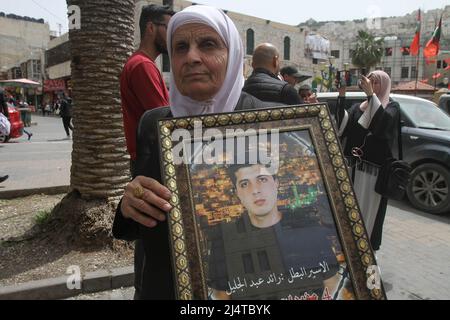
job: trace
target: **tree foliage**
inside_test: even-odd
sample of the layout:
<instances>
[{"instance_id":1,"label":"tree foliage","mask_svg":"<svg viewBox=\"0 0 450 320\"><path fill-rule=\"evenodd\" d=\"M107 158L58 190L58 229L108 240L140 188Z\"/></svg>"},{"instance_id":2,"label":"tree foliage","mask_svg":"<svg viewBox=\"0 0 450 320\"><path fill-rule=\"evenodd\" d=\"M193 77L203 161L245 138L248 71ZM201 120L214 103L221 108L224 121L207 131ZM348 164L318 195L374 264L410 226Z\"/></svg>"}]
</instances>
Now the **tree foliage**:
<instances>
[{"instance_id":1,"label":"tree foliage","mask_svg":"<svg viewBox=\"0 0 450 320\"><path fill-rule=\"evenodd\" d=\"M356 45L352 55L352 64L369 73L370 69L380 63L383 53L384 39L376 39L375 36L367 32L360 30L356 39Z\"/></svg>"}]
</instances>

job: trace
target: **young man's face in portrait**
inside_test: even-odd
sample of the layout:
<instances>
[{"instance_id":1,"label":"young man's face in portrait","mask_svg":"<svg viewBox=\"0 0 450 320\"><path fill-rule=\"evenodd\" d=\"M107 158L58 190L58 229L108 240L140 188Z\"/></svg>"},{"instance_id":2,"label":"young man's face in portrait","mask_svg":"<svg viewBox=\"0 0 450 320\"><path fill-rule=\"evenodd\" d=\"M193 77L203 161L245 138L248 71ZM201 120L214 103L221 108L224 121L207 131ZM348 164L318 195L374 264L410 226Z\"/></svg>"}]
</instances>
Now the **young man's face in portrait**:
<instances>
[{"instance_id":1,"label":"young man's face in portrait","mask_svg":"<svg viewBox=\"0 0 450 320\"><path fill-rule=\"evenodd\" d=\"M258 218L263 218L269 215L278 213L277 205L278 187L279 186L278 182L264 165L252 165L254 166L244 167L235 172L236 180L236 192L238 197L243 205L247 210L250 216L254 216Z\"/></svg>"}]
</instances>

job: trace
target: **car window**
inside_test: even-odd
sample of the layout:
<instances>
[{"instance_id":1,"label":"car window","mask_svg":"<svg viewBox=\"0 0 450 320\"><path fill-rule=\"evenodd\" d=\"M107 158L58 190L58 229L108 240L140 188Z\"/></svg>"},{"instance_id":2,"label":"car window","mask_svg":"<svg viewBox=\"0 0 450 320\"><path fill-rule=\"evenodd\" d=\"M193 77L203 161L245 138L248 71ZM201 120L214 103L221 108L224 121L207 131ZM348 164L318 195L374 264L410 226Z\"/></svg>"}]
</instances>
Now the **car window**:
<instances>
[{"instance_id":1,"label":"car window","mask_svg":"<svg viewBox=\"0 0 450 320\"><path fill-rule=\"evenodd\" d=\"M417 127L429 129L442 130L450 130L450 116L437 107L438 106L429 101L421 100L407 99L399 98L394 99L399 103L401 107L403 112L410 118Z\"/></svg>"}]
</instances>

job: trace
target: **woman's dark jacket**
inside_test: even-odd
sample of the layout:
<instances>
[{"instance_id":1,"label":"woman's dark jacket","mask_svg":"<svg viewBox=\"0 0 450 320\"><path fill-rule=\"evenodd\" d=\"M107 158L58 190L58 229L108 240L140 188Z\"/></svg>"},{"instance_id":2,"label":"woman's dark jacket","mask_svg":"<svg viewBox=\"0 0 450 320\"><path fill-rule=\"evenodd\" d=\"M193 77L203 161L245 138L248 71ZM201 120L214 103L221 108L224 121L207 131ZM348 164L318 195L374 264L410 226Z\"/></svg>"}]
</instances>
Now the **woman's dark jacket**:
<instances>
[{"instance_id":1,"label":"woman's dark jacket","mask_svg":"<svg viewBox=\"0 0 450 320\"><path fill-rule=\"evenodd\" d=\"M345 141L344 154L348 157L352 157L352 148L359 147L363 150L363 159L381 166L387 159L398 156L393 154L393 146L398 144L398 129L400 113L400 107L397 102L390 100L386 108L380 107L375 114L368 129L363 128L358 122L364 112L360 110L360 103L355 104L348 110L349 120L342 137ZM345 98L340 97L338 100L338 111L339 109L338 124L342 121L343 115L342 111L345 105Z\"/></svg>"}]
</instances>

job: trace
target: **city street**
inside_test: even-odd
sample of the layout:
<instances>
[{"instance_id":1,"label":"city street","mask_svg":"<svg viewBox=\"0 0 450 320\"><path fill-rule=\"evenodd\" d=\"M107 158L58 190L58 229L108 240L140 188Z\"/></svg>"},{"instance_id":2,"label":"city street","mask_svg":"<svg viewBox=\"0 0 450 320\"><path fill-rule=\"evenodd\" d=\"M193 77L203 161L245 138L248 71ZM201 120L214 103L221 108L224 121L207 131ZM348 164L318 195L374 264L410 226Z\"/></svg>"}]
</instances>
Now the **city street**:
<instances>
[{"instance_id":1,"label":"city street","mask_svg":"<svg viewBox=\"0 0 450 320\"><path fill-rule=\"evenodd\" d=\"M388 298L394 300L420 300L424 299L439 300L450 300L450 215L442 216L434 216L411 208L409 204L393 201L388 208L385 224L381 249L377 254L378 261L381 271L381 276L385 285Z\"/></svg>"},{"instance_id":2,"label":"city street","mask_svg":"<svg viewBox=\"0 0 450 320\"><path fill-rule=\"evenodd\" d=\"M18 139L14 139L5 144L0 144L0 162L2 165L0 175L9 175L9 179L0 186L0 191L42 188L48 187L69 185L70 177L70 168L72 144L71 140L65 140L66 135L63 126L61 118L57 117L44 117L33 114L32 119L33 125L25 129L33 134L31 140L27 141L27 135L25 134Z\"/></svg>"}]
</instances>

